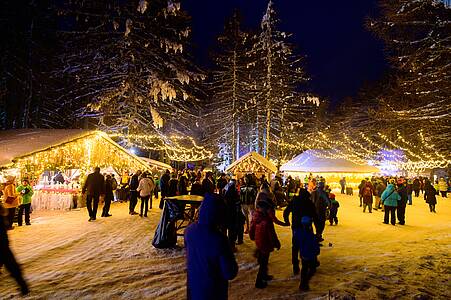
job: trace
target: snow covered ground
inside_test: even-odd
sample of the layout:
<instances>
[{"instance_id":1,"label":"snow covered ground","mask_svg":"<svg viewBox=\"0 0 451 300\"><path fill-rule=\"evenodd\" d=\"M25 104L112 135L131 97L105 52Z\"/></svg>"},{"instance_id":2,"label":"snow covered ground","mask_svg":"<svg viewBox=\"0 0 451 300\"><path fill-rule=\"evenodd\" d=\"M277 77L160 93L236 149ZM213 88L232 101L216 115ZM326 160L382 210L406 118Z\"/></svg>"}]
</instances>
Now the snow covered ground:
<instances>
[{"instance_id":1,"label":"snow covered ground","mask_svg":"<svg viewBox=\"0 0 451 300\"><path fill-rule=\"evenodd\" d=\"M237 254L240 270L237 278L230 283L229 299L328 299L329 295L353 295L360 299L429 299L451 299L450 285L451 263L451 199L438 198L437 214L431 214L422 198L414 198L414 205L407 207L406 226L382 224L382 212L362 213L357 197L337 195L340 203L338 227L326 225L324 246L320 256L321 265L311 282L311 292L305 293L298 292L299 278L292 276L291 257L291 230L286 227L276 227L283 247L271 255L269 269L275 278L265 290L258 290L253 287L258 266L252 255L254 244L247 238ZM183 249L169 250L158 250L150 246L154 231L159 220L160 210L154 208L147 219L128 215L126 204L114 204L111 211L113 218L98 218L96 222L89 223L86 210L65 212L34 212L31 226L17 227L9 233L12 248L21 264L32 291L28 299L185 299L185 262ZM0 299L19 298L15 283L4 269L0 275Z\"/></svg>"}]
</instances>

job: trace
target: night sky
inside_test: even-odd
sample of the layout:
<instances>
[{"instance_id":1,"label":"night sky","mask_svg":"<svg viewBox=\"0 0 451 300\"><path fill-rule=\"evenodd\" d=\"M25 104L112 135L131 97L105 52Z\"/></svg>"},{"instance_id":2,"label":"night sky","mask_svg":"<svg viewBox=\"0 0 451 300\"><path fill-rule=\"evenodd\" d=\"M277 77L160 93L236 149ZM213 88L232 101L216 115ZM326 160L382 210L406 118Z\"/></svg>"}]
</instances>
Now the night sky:
<instances>
[{"instance_id":1,"label":"night sky","mask_svg":"<svg viewBox=\"0 0 451 300\"><path fill-rule=\"evenodd\" d=\"M293 34L292 41L297 47L297 52L305 56L305 67L311 79L309 88L315 93L330 100L333 104L337 104L347 96L354 96L365 82L371 82L380 78L388 67L384 57L383 44L370 32L364 26L365 18L370 15L376 15L378 11L375 0L322 1L305 0L274 0L276 10L280 20L279 29ZM267 6L268 0L184 0L181 5L192 16L193 44L194 55L198 63L204 66L212 65L207 53L215 46L215 39L223 30L224 21L232 15L234 9L238 8L242 16L244 28L258 29L262 17Z\"/></svg>"}]
</instances>

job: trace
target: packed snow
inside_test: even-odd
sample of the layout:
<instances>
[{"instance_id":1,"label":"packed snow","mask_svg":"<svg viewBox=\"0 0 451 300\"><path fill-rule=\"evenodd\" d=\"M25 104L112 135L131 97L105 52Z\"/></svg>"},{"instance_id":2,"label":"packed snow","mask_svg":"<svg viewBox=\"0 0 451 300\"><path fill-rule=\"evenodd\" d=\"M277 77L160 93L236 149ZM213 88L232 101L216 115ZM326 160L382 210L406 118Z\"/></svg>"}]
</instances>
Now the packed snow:
<instances>
[{"instance_id":1,"label":"packed snow","mask_svg":"<svg viewBox=\"0 0 451 300\"><path fill-rule=\"evenodd\" d=\"M359 299L451 299L450 285L451 263L451 200L438 197L437 214L430 213L427 204L420 198L413 198L413 206L407 206L406 226L382 224L383 214L380 210L371 214L362 212L356 196L336 195L341 206L338 214L339 226L326 225L324 246L319 257L321 265L310 283L311 291L302 293L298 290L299 278L292 275L291 258L291 230L287 227L276 227L282 246L281 250L271 253L269 271L275 278L264 291L253 288L258 267L253 255L254 244L246 236L244 244L239 246L236 256L240 269L237 278L230 282L229 299L323 299L352 295ZM151 242L160 214L156 200L148 218L128 215L128 204L112 204L112 218L99 218L94 222L88 222L86 209L64 212L51 211L33 212L32 217L32 226L17 227L9 232L10 244L18 260L22 265L25 276L30 285L31 293L24 299L186 299L185 278L184 248L165 250L154 249ZM11 299L20 297L15 283L4 268L0 276L0 299ZM282 211L277 211L278 217L282 218ZM181 237L178 244L183 245Z\"/></svg>"}]
</instances>

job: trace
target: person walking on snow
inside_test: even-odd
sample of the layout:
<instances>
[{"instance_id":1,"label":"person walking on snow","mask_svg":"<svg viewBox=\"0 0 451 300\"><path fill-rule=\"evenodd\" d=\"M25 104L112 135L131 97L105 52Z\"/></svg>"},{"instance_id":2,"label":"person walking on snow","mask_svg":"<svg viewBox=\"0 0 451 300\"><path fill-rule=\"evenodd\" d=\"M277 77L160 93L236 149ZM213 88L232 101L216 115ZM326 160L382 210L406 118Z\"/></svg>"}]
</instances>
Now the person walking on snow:
<instances>
[{"instance_id":1,"label":"person walking on snow","mask_svg":"<svg viewBox=\"0 0 451 300\"><path fill-rule=\"evenodd\" d=\"M315 224L315 228L318 228L318 219L315 207L313 203L310 199L310 193L305 189L300 189L299 195L295 196L285 209L283 213L284 220L286 224L290 224L289 219L290 212L292 215L291 219L292 235L292 256L293 274L298 275L300 271L299 265L300 247L298 240L294 237L297 235L297 231L301 230L302 226L301 221L303 217L307 216L311 218Z\"/></svg>"},{"instance_id":2,"label":"person walking on snow","mask_svg":"<svg viewBox=\"0 0 451 300\"><path fill-rule=\"evenodd\" d=\"M138 190L141 201L140 213L139 216L142 217L147 217L147 214L149 206L149 200L150 202L150 210L152 207L152 199L153 191L155 187L154 181L150 178L149 177L149 173L145 172L139 182L139 185L137 189L137 192Z\"/></svg>"},{"instance_id":3,"label":"person walking on snow","mask_svg":"<svg viewBox=\"0 0 451 300\"><path fill-rule=\"evenodd\" d=\"M335 198L335 194L331 193L329 195L330 201L329 218L329 222L331 226L335 221L335 225L338 225L338 219L337 215L338 213L339 203Z\"/></svg>"},{"instance_id":4,"label":"person walking on snow","mask_svg":"<svg viewBox=\"0 0 451 300\"><path fill-rule=\"evenodd\" d=\"M341 187L341 194L345 194L346 186L346 180L344 176L339 182Z\"/></svg>"},{"instance_id":5,"label":"person walking on snow","mask_svg":"<svg viewBox=\"0 0 451 300\"><path fill-rule=\"evenodd\" d=\"M325 186L324 182L320 181L316 190L311 193L311 200L315 206L318 218L318 225L316 228L316 233L320 242L325 240L321 237L325 227L326 217L326 212L330 204L330 201L328 195L324 190L324 186Z\"/></svg>"},{"instance_id":6,"label":"person walking on snow","mask_svg":"<svg viewBox=\"0 0 451 300\"><path fill-rule=\"evenodd\" d=\"M17 187L16 191L21 195L22 199L18 212L18 226L22 226L23 218L23 214L25 211L25 224L27 225L31 225L30 220L30 213L33 190L28 180L24 179L22 182L22 184Z\"/></svg>"},{"instance_id":7,"label":"person walking on snow","mask_svg":"<svg viewBox=\"0 0 451 300\"><path fill-rule=\"evenodd\" d=\"M364 186L362 190L363 206L363 212L367 211L366 210L366 207L368 207L369 213L372 213L373 193L373 188L372 184L368 181L366 181Z\"/></svg>"},{"instance_id":8,"label":"person walking on snow","mask_svg":"<svg viewBox=\"0 0 451 300\"><path fill-rule=\"evenodd\" d=\"M15 176L8 176L7 181L3 190L3 205L7 212L7 220L6 218L7 223L6 226L7 230L10 230L14 228L13 225L14 218L16 211L16 209L19 205L19 195L16 190L15 180Z\"/></svg>"},{"instance_id":9,"label":"person walking on snow","mask_svg":"<svg viewBox=\"0 0 451 300\"><path fill-rule=\"evenodd\" d=\"M389 223L389 217L390 219L390 223L395 226L396 220L396 213L395 213L398 203L398 202L401 198L397 192L396 193L395 187L393 183L390 183L382 194L381 197L383 206L384 204L384 223L387 224Z\"/></svg>"},{"instance_id":10,"label":"person walking on snow","mask_svg":"<svg viewBox=\"0 0 451 300\"><path fill-rule=\"evenodd\" d=\"M163 209L164 203L164 198L166 198L169 194L169 187L170 175L170 171L168 170L166 170L164 174L161 176L160 181L160 186L161 196L159 206L160 209Z\"/></svg>"},{"instance_id":11,"label":"person walking on snow","mask_svg":"<svg viewBox=\"0 0 451 300\"><path fill-rule=\"evenodd\" d=\"M403 225L405 225L405 214L407 202L408 200L407 187L403 178L400 178L398 182L398 193L400 197L400 199L398 202L397 208L397 212L398 224Z\"/></svg>"},{"instance_id":12,"label":"person walking on snow","mask_svg":"<svg viewBox=\"0 0 451 300\"><path fill-rule=\"evenodd\" d=\"M104 204L101 217L108 217L112 216L109 212L110 207L112 202L114 198L114 182L112 176L108 174L106 177L105 182L105 191Z\"/></svg>"},{"instance_id":13,"label":"person walking on snow","mask_svg":"<svg viewBox=\"0 0 451 300\"><path fill-rule=\"evenodd\" d=\"M211 299L224 300L228 299L228 281L236 277L238 270L238 266L227 238L219 229L224 226L224 213L225 207L224 202L215 195L211 193L207 193L199 209L199 218L197 223L193 223L186 228L184 237L186 252L187 276L187 300L209 300Z\"/></svg>"},{"instance_id":14,"label":"person walking on snow","mask_svg":"<svg viewBox=\"0 0 451 300\"><path fill-rule=\"evenodd\" d=\"M96 216L99 202L100 195L105 195L105 181L103 176L100 172L100 168L96 167L93 173L89 174L86 180L82 189L82 193L85 194L86 192L86 203L89 216L89 221L93 221L96 220Z\"/></svg>"},{"instance_id":15,"label":"person walking on snow","mask_svg":"<svg viewBox=\"0 0 451 300\"><path fill-rule=\"evenodd\" d=\"M438 187L442 197L446 198L447 197L448 185L446 181L443 177L441 177L438 182Z\"/></svg>"},{"instance_id":16,"label":"person walking on snow","mask_svg":"<svg viewBox=\"0 0 451 300\"><path fill-rule=\"evenodd\" d=\"M138 171L133 174L130 180L130 194L129 213L131 215L136 215L135 208L137 204L138 198L138 193L137 189L139 185L139 183L141 172L139 169Z\"/></svg>"},{"instance_id":17,"label":"person walking on snow","mask_svg":"<svg viewBox=\"0 0 451 300\"><path fill-rule=\"evenodd\" d=\"M430 211L436 213L435 207L437 203L436 195L436 191L434 187L432 185L430 181L426 181L425 188L424 198L427 204L429 205Z\"/></svg>"}]
</instances>

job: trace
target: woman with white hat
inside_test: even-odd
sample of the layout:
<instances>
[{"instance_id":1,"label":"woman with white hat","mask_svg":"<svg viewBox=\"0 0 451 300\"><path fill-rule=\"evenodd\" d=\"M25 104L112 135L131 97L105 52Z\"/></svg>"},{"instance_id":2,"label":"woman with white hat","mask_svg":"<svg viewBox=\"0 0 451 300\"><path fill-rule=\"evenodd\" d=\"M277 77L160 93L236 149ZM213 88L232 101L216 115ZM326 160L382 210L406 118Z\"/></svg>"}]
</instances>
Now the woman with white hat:
<instances>
[{"instance_id":1,"label":"woman with white hat","mask_svg":"<svg viewBox=\"0 0 451 300\"><path fill-rule=\"evenodd\" d=\"M7 179L3 192L3 206L7 211L7 230L9 230L13 229L13 220L15 215L16 209L19 205L19 196L17 192L16 193L15 178L14 176L9 176L5 179Z\"/></svg>"}]
</instances>

